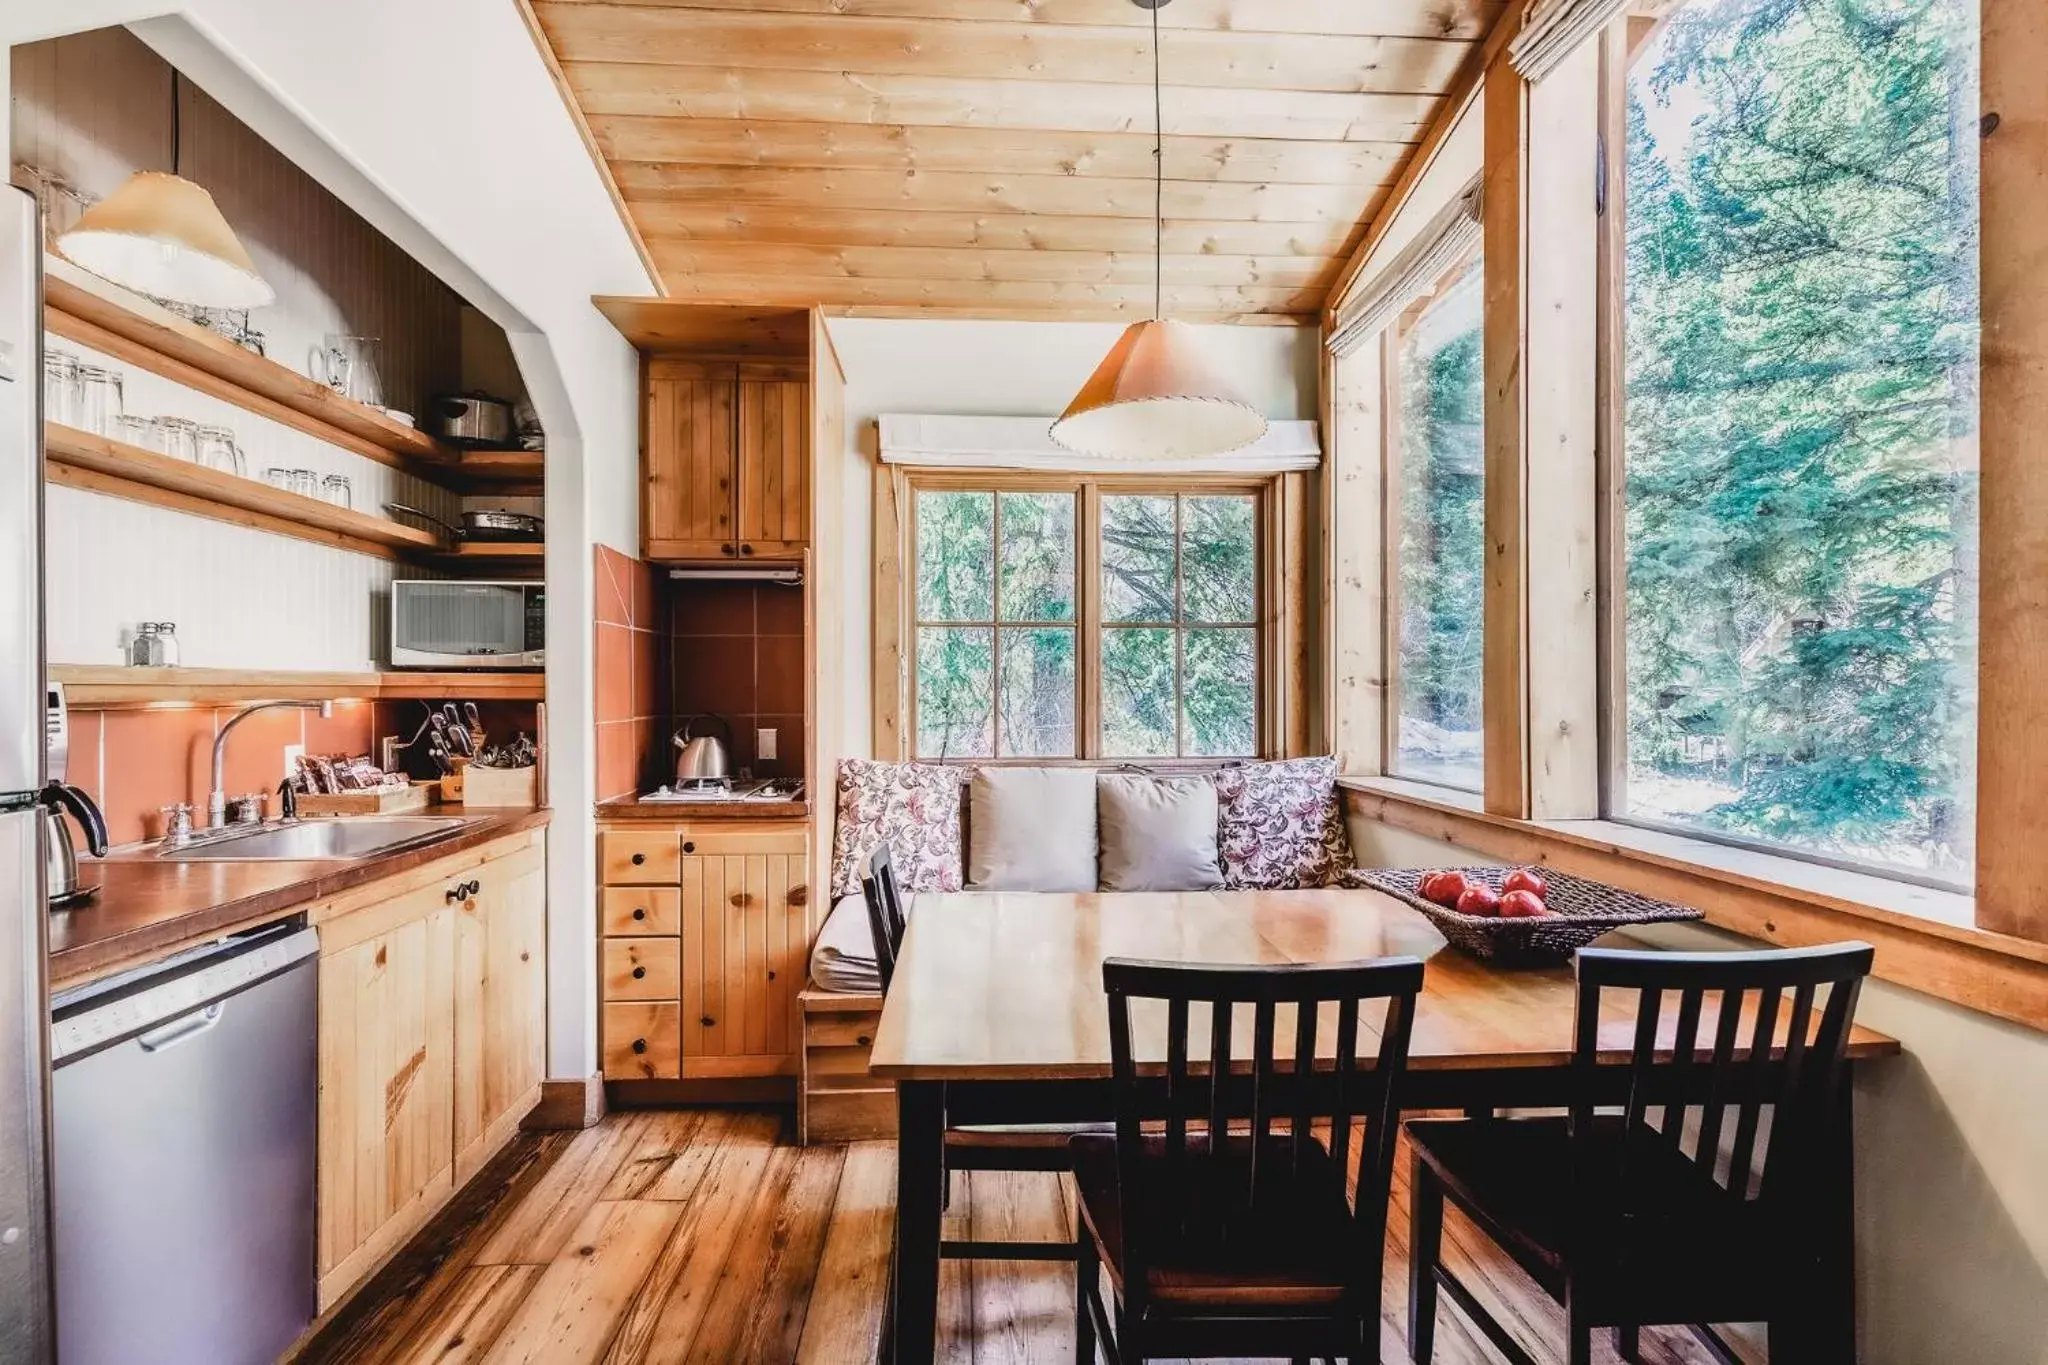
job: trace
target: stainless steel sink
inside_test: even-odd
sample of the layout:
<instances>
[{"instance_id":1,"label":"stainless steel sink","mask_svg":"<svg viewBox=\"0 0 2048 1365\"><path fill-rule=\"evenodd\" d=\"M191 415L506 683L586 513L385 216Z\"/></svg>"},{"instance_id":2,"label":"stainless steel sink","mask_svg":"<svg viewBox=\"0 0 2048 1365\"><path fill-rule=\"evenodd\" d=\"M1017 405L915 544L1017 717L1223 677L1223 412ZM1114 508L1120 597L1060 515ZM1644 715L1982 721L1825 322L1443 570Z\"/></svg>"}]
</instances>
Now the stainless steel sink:
<instances>
[{"instance_id":1,"label":"stainless steel sink","mask_svg":"<svg viewBox=\"0 0 2048 1365\"><path fill-rule=\"evenodd\" d=\"M351 860L429 844L453 835L468 822L458 817L402 816L369 816L340 819L314 819L264 826L240 833L201 835L198 843L161 852L161 858L183 861L252 861Z\"/></svg>"}]
</instances>

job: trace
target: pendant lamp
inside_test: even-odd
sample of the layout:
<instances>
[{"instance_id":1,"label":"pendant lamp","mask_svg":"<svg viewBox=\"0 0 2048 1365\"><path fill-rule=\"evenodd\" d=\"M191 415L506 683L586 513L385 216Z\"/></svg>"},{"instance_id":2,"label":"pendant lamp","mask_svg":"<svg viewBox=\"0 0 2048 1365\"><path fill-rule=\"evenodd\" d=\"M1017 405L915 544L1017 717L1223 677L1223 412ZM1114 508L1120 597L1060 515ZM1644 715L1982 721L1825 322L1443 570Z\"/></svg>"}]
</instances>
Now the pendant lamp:
<instances>
[{"instance_id":1,"label":"pendant lamp","mask_svg":"<svg viewBox=\"0 0 2048 1365\"><path fill-rule=\"evenodd\" d=\"M1152 320L1129 326L1051 428L1054 443L1078 453L1115 458L1170 460L1225 454L1253 444L1266 433L1266 418L1210 369L1191 327L1163 317L1163 123L1160 92L1158 10L1169 0L1131 0L1151 12L1155 117L1155 303Z\"/></svg>"},{"instance_id":2,"label":"pendant lamp","mask_svg":"<svg viewBox=\"0 0 2048 1365\"><path fill-rule=\"evenodd\" d=\"M56 247L61 255L101 278L156 298L199 307L246 309L273 303L275 295L206 190L177 174L182 146L178 95L179 75L172 71L172 173L145 171L134 173L122 187L86 211L74 226L57 238Z\"/></svg>"}]
</instances>

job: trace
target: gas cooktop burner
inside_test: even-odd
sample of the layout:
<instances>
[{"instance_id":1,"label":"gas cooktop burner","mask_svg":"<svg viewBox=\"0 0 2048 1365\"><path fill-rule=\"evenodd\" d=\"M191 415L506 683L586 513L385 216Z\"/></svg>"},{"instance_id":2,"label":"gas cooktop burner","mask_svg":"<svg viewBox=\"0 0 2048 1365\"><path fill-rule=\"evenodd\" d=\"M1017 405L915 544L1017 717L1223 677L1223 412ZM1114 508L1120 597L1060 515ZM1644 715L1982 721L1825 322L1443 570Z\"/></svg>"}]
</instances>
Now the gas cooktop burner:
<instances>
[{"instance_id":1,"label":"gas cooktop burner","mask_svg":"<svg viewBox=\"0 0 2048 1365\"><path fill-rule=\"evenodd\" d=\"M686 783L674 787L664 786L637 798L644 802L738 803L792 801L800 798L803 784L784 780L759 780L735 783L725 779L706 779L694 784Z\"/></svg>"}]
</instances>

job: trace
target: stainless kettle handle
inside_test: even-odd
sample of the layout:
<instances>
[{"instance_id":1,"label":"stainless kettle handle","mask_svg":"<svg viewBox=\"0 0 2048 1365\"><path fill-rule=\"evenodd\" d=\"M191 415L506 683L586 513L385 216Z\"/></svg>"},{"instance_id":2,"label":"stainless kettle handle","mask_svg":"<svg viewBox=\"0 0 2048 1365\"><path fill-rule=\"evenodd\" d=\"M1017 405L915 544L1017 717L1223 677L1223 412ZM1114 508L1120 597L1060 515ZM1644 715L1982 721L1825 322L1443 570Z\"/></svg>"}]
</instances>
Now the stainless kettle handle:
<instances>
[{"instance_id":1,"label":"stainless kettle handle","mask_svg":"<svg viewBox=\"0 0 2048 1365\"><path fill-rule=\"evenodd\" d=\"M716 722L725 732L724 738L728 746L735 741L735 731L730 721L714 713L700 713L686 719L682 731L672 739L675 747L681 748L696 737L695 726L698 721L705 720Z\"/></svg>"},{"instance_id":2,"label":"stainless kettle handle","mask_svg":"<svg viewBox=\"0 0 2048 1365\"><path fill-rule=\"evenodd\" d=\"M88 851L95 857L106 857L108 850L108 833L103 814L86 793L74 786L53 781L43 789L42 802L51 811L68 811L77 819L86 836Z\"/></svg>"}]
</instances>

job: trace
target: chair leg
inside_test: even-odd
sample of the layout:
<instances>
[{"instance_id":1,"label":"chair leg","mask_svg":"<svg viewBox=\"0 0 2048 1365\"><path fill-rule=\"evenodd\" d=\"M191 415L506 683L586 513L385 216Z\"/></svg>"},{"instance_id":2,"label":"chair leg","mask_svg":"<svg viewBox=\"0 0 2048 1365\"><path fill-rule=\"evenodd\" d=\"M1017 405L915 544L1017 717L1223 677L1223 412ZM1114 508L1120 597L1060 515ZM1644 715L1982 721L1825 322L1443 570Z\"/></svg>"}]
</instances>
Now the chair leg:
<instances>
[{"instance_id":1,"label":"chair leg","mask_svg":"<svg viewBox=\"0 0 2048 1365\"><path fill-rule=\"evenodd\" d=\"M1615 1333L1617 1354L1626 1365L1640 1365L1640 1330L1638 1326L1616 1326Z\"/></svg>"},{"instance_id":2,"label":"chair leg","mask_svg":"<svg viewBox=\"0 0 2048 1365\"><path fill-rule=\"evenodd\" d=\"M1092 1300L1098 1291L1099 1279L1099 1259L1091 1237L1084 1227L1076 1239L1075 1301L1076 1305L1076 1365L1096 1365L1095 1332Z\"/></svg>"},{"instance_id":3,"label":"chair leg","mask_svg":"<svg viewBox=\"0 0 2048 1365\"><path fill-rule=\"evenodd\" d=\"M1419 1156L1412 1158L1410 1189L1410 1264L1408 1306L1408 1349L1414 1365L1429 1365L1432 1361L1437 1308L1438 1286L1436 1271L1440 1257L1444 1193L1434 1173Z\"/></svg>"},{"instance_id":4,"label":"chair leg","mask_svg":"<svg viewBox=\"0 0 2048 1365\"><path fill-rule=\"evenodd\" d=\"M1567 1317L1567 1365L1592 1365L1592 1326L1578 1309L1571 1304L1568 1294L1566 1307Z\"/></svg>"}]
</instances>

